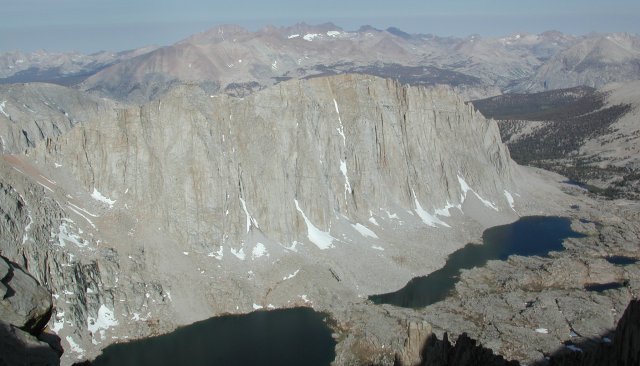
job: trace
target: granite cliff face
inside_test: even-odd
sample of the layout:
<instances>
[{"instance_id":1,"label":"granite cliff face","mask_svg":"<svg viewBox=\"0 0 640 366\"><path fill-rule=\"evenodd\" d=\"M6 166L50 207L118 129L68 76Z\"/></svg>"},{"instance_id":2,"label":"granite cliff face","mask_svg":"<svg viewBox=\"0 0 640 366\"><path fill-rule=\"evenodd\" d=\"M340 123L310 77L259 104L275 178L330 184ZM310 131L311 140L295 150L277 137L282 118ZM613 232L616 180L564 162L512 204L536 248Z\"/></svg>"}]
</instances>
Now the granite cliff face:
<instances>
[{"instance_id":1,"label":"granite cliff face","mask_svg":"<svg viewBox=\"0 0 640 366\"><path fill-rule=\"evenodd\" d=\"M84 123L78 123L66 133L43 131L43 139L24 155L2 155L2 210L12 219L3 223L3 254L24 266L53 293L55 306L49 327L61 337L66 350L63 362L91 356L111 342L160 332L217 314L305 304L320 309L338 309L369 294L397 289L413 276L434 270L453 251L491 225L516 219L516 210L535 210L526 180L529 176L511 161L494 122L485 119L448 88L427 89L400 85L393 81L358 74L285 82L244 98L208 94L196 85L178 85L159 100L142 106L119 109L98 103ZM68 114L76 113L78 106L71 102Z\"/></svg>"},{"instance_id":2,"label":"granite cliff face","mask_svg":"<svg viewBox=\"0 0 640 366\"><path fill-rule=\"evenodd\" d=\"M263 237L268 250L283 250L272 244L290 246L312 223L320 232L329 233L331 226L342 222L365 223L380 209L408 208L415 211L429 226L447 226L436 214L437 210L447 211L460 205L475 192L491 210L509 208L503 189L512 187L514 169L507 151L501 143L495 123L487 121L446 88L428 90L402 86L392 81L362 76L341 76L285 83L245 99L206 95L198 87L180 86L159 101L137 108L122 110L111 122L85 124L33 151L34 159L52 164L64 161L70 171L87 191L97 190L116 203L115 207L127 204L134 213L153 212L180 241L209 252L223 249L250 250L237 243ZM320 234L315 243L322 250L333 246L329 235Z\"/></svg>"}]
</instances>

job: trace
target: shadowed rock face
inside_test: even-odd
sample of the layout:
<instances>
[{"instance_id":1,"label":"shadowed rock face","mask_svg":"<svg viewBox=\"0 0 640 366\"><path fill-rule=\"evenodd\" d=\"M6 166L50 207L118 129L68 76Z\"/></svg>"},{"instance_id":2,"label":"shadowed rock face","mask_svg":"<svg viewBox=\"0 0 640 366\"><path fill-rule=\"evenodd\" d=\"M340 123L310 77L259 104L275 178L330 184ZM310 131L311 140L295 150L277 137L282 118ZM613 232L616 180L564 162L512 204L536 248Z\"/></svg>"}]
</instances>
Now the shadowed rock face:
<instances>
[{"instance_id":1,"label":"shadowed rock face","mask_svg":"<svg viewBox=\"0 0 640 366\"><path fill-rule=\"evenodd\" d=\"M618 365L627 366L638 365L640 361L640 301L634 299L629 304L618 324L615 331L612 344L603 342L587 344L585 348L578 351L563 349L552 355L547 359L535 365L561 366L597 366ZM499 355L495 355L493 351L483 346L465 334L460 335L453 345L449 340L447 334L440 340L432 333L429 325L419 326L414 324L408 328L407 342L405 346L408 353L415 349L415 338L425 338L419 358L415 358L415 353L406 358L407 353L398 355L396 359L399 365L442 366L454 365L459 366L481 365L492 366L517 366L521 364L516 361L508 361Z\"/></svg>"},{"instance_id":2,"label":"shadowed rock face","mask_svg":"<svg viewBox=\"0 0 640 366\"><path fill-rule=\"evenodd\" d=\"M549 366L630 366L640 364L640 300L634 299L629 304L622 317L619 321L613 336L613 342L600 342L594 346L593 344L586 344L583 350L578 352L570 352L566 350L562 351L551 357L548 363Z\"/></svg>"},{"instance_id":3,"label":"shadowed rock face","mask_svg":"<svg viewBox=\"0 0 640 366\"><path fill-rule=\"evenodd\" d=\"M61 352L58 337L41 334L50 318L52 309L52 301L51 296L45 288L39 285L35 279L15 264L0 255L0 365L59 365Z\"/></svg>"},{"instance_id":4,"label":"shadowed rock face","mask_svg":"<svg viewBox=\"0 0 640 366\"><path fill-rule=\"evenodd\" d=\"M20 366L37 365L60 365L60 353L56 352L48 343L39 340L34 336L10 324L0 320L0 365Z\"/></svg>"},{"instance_id":5,"label":"shadowed rock face","mask_svg":"<svg viewBox=\"0 0 640 366\"><path fill-rule=\"evenodd\" d=\"M1 280L0 289L0 319L6 322L14 325L30 333L35 335L39 334L46 325L50 318L52 306L51 294L44 288L39 285L35 279L21 269L4 258L0 256L0 276Z\"/></svg>"}]
</instances>

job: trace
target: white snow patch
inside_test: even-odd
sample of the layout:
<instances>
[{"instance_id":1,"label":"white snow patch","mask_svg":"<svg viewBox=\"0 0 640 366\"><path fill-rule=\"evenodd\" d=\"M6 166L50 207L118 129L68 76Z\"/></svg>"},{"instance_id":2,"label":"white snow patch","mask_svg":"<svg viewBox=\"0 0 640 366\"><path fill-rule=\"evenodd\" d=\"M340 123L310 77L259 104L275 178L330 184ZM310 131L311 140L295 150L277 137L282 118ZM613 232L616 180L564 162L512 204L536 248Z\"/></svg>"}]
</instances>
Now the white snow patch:
<instances>
[{"instance_id":1,"label":"white snow patch","mask_svg":"<svg viewBox=\"0 0 640 366\"><path fill-rule=\"evenodd\" d=\"M383 251L384 251L384 248L379 246L371 246L371 248L376 250Z\"/></svg>"},{"instance_id":2,"label":"white snow patch","mask_svg":"<svg viewBox=\"0 0 640 366\"><path fill-rule=\"evenodd\" d=\"M369 237L373 238L378 239L378 236L371 230L365 226L359 223L357 223L353 225L350 225L355 229L364 237Z\"/></svg>"},{"instance_id":3,"label":"white snow patch","mask_svg":"<svg viewBox=\"0 0 640 366\"><path fill-rule=\"evenodd\" d=\"M421 206L414 191L412 191L414 198L414 202L416 206L415 210L418 215L425 224L435 228L437 224L446 227L450 227L449 225L438 218L430 214L425 210Z\"/></svg>"},{"instance_id":4,"label":"white snow patch","mask_svg":"<svg viewBox=\"0 0 640 366\"><path fill-rule=\"evenodd\" d=\"M81 248L86 247L89 243L74 232L72 230L71 224L65 221L59 227L59 231L57 235L58 241L58 245L61 247L65 247L67 243L71 243Z\"/></svg>"},{"instance_id":5,"label":"white snow patch","mask_svg":"<svg viewBox=\"0 0 640 366\"><path fill-rule=\"evenodd\" d=\"M244 199L243 198L239 198L241 202L244 211L246 215L246 229L247 233L249 233L251 226L253 224L256 228L260 228L259 227L256 220L250 215L247 209L246 203Z\"/></svg>"},{"instance_id":6,"label":"white snow patch","mask_svg":"<svg viewBox=\"0 0 640 366\"><path fill-rule=\"evenodd\" d=\"M463 196L461 196L461 201L463 202L466 197L467 194L471 189L464 179L459 175L457 176L462 192L463 190Z\"/></svg>"},{"instance_id":7,"label":"white snow patch","mask_svg":"<svg viewBox=\"0 0 640 366\"><path fill-rule=\"evenodd\" d=\"M340 169L345 179L345 186L344 184L345 190L345 201L347 200L348 194L350 194L352 190L349 180L348 175L346 161L345 161L340 160Z\"/></svg>"},{"instance_id":8,"label":"white snow patch","mask_svg":"<svg viewBox=\"0 0 640 366\"><path fill-rule=\"evenodd\" d=\"M293 35L289 35L288 38L288 39L292 39L300 37L300 34L291 34Z\"/></svg>"},{"instance_id":9,"label":"white snow patch","mask_svg":"<svg viewBox=\"0 0 640 366\"><path fill-rule=\"evenodd\" d=\"M80 207L70 202L67 202L67 204L78 210L83 212L88 215L94 217L99 217L98 215L91 213Z\"/></svg>"},{"instance_id":10,"label":"white snow patch","mask_svg":"<svg viewBox=\"0 0 640 366\"><path fill-rule=\"evenodd\" d=\"M341 34L339 31L329 31L325 33L328 35L326 36L335 37L336 37Z\"/></svg>"},{"instance_id":11,"label":"white snow patch","mask_svg":"<svg viewBox=\"0 0 640 366\"><path fill-rule=\"evenodd\" d=\"M394 219L399 220L399 216L398 215L394 213L395 214L391 214L389 211L385 211L387 215L388 218L390 219Z\"/></svg>"},{"instance_id":12,"label":"white snow patch","mask_svg":"<svg viewBox=\"0 0 640 366\"><path fill-rule=\"evenodd\" d=\"M474 195L487 207L492 209L496 211L499 211L498 207L492 202L487 200L482 197L477 193L474 191L473 190Z\"/></svg>"},{"instance_id":13,"label":"white snow patch","mask_svg":"<svg viewBox=\"0 0 640 366\"><path fill-rule=\"evenodd\" d=\"M542 334L547 334L549 333L548 329L544 328L539 328L535 329L536 332Z\"/></svg>"},{"instance_id":14,"label":"white snow patch","mask_svg":"<svg viewBox=\"0 0 640 366\"><path fill-rule=\"evenodd\" d=\"M87 288L86 293L89 294L93 294L96 292L91 288Z\"/></svg>"},{"instance_id":15,"label":"white snow patch","mask_svg":"<svg viewBox=\"0 0 640 366\"><path fill-rule=\"evenodd\" d=\"M301 244L297 241L293 241L291 244L291 246L281 245L288 250L295 252L297 252L297 248L296 248L298 244Z\"/></svg>"},{"instance_id":16,"label":"white snow patch","mask_svg":"<svg viewBox=\"0 0 640 366\"><path fill-rule=\"evenodd\" d=\"M106 204L107 204L111 209L116 201L108 198L103 195L95 188L94 188L93 192L91 195L92 198L98 201L102 202Z\"/></svg>"},{"instance_id":17,"label":"white snow patch","mask_svg":"<svg viewBox=\"0 0 640 366\"><path fill-rule=\"evenodd\" d=\"M52 189L49 187L38 181L36 181L38 184L47 190L53 193L54 192L53 189Z\"/></svg>"},{"instance_id":18,"label":"white snow patch","mask_svg":"<svg viewBox=\"0 0 640 366\"><path fill-rule=\"evenodd\" d=\"M266 255L268 258L269 254L264 244L258 242L252 251L252 259L254 259L259 258Z\"/></svg>"},{"instance_id":19,"label":"white snow patch","mask_svg":"<svg viewBox=\"0 0 640 366\"><path fill-rule=\"evenodd\" d=\"M322 231L313 225L300 207L298 201L294 200L297 209L302 215L307 227L308 233L308 239L320 249L323 250L334 247L332 243L334 239L328 232Z\"/></svg>"},{"instance_id":20,"label":"white snow patch","mask_svg":"<svg viewBox=\"0 0 640 366\"><path fill-rule=\"evenodd\" d=\"M439 216L449 217L451 216L450 209L453 208L458 208L460 211L462 206L460 204L458 205L453 205L448 200L444 208L438 209L435 210L434 213Z\"/></svg>"},{"instance_id":21,"label":"white snow patch","mask_svg":"<svg viewBox=\"0 0 640 366\"><path fill-rule=\"evenodd\" d=\"M287 276L283 277L283 281L288 280L293 278L299 273L300 269L299 269L294 272L294 273Z\"/></svg>"},{"instance_id":22,"label":"white snow patch","mask_svg":"<svg viewBox=\"0 0 640 366\"><path fill-rule=\"evenodd\" d=\"M234 250L236 249L232 248L230 250L232 254L241 260L245 260L245 257L244 248L240 248L239 250Z\"/></svg>"},{"instance_id":23,"label":"white snow patch","mask_svg":"<svg viewBox=\"0 0 640 366\"><path fill-rule=\"evenodd\" d=\"M279 69L278 68L277 64L278 64L277 60L276 59L272 64L271 67L274 71Z\"/></svg>"},{"instance_id":24,"label":"white snow patch","mask_svg":"<svg viewBox=\"0 0 640 366\"><path fill-rule=\"evenodd\" d=\"M207 256L212 257L218 260L222 260L224 252L223 251L223 246L220 246L220 247L217 252L211 252L207 254L209 255Z\"/></svg>"},{"instance_id":25,"label":"white snow patch","mask_svg":"<svg viewBox=\"0 0 640 366\"><path fill-rule=\"evenodd\" d=\"M310 33L303 36L303 39L310 42L314 40L316 38L321 36L321 34L314 33Z\"/></svg>"},{"instance_id":26,"label":"white snow patch","mask_svg":"<svg viewBox=\"0 0 640 366\"><path fill-rule=\"evenodd\" d=\"M39 176L44 179L49 183L55 185L56 183L56 182L51 180L44 176L40 174Z\"/></svg>"},{"instance_id":27,"label":"white snow patch","mask_svg":"<svg viewBox=\"0 0 640 366\"><path fill-rule=\"evenodd\" d=\"M58 163L54 163L55 168L59 168L63 166L62 165Z\"/></svg>"},{"instance_id":28,"label":"white snow patch","mask_svg":"<svg viewBox=\"0 0 640 366\"><path fill-rule=\"evenodd\" d=\"M485 199L472 189L470 187L463 178L459 175L458 174L458 179L462 192L463 190L463 194L461 197L461 202L462 204L465 200L468 192L471 191L485 206L490 208L496 211L500 211L499 210L495 205L495 204Z\"/></svg>"},{"instance_id":29,"label":"white snow patch","mask_svg":"<svg viewBox=\"0 0 640 366\"><path fill-rule=\"evenodd\" d=\"M6 106L6 100L0 103L0 113L2 113L5 117L10 118L10 115L6 113L4 109Z\"/></svg>"},{"instance_id":30,"label":"white snow patch","mask_svg":"<svg viewBox=\"0 0 640 366\"><path fill-rule=\"evenodd\" d=\"M70 347L70 349L71 351L76 353L80 355L79 356L78 358L81 358L84 354L85 351L77 344L71 336L66 336L66 340Z\"/></svg>"},{"instance_id":31,"label":"white snow patch","mask_svg":"<svg viewBox=\"0 0 640 366\"><path fill-rule=\"evenodd\" d=\"M189 254L189 252L185 251L182 253L186 256L190 255Z\"/></svg>"},{"instance_id":32,"label":"white snow patch","mask_svg":"<svg viewBox=\"0 0 640 366\"><path fill-rule=\"evenodd\" d=\"M264 309L262 308L264 307L257 304L253 303L253 305L252 305L254 310Z\"/></svg>"},{"instance_id":33,"label":"white snow patch","mask_svg":"<svg viewBox=\"0 0 640 366\"><path fill-rule=\"evenodd\" d=\"M334 98L333 100L336 112L338 116L338 120L340 125L340 127L336 129L343 139L343 146L347 145L346 144L346 138L344 134L344 130L337 102Z\"/></svg>"},{"instance_id":34,"label":"white snow patch","mask_svg":"<svg viewBox=\"0 0 640 366\"><path fill-rule=\"evenodd\" d=\"M275 306L272 304L268 304L267 307L269 309L275 309Z\"/></svg>"},{"instance_id":35,"label":"white snow patch","mask_svg":"<svg viewBox=\"0 0 640 366\"><path fill-rule=\"evenodd\" d=\"M144 317L137 313L134 313L132 319L130 320L139 321L147 321L151 316L151 312L147 312L147 313Z\"/></svg>"},{"instance_id":36,"label":"white snow patch","mask_svg":"<svg viewBox=\"0 0 640 366\"><path fill-rule=\"evenodd\" d=\"M95 319L90 316L87 318L88 330L95 335L98 331L105 330L113 326L119 325L115 318L113 311L109 309L106 305L102 304L99 309L97 319ZM101 333L101 337L104 338L104 337Z\"/></svg>"},{"instance_id":37,"label":"white snow patch","mask_svg":"<svg viewBox=\"0 0 640 366\"><path fill-rule=\"evenodd\" d=\"M304 294L299 296L305 303L309 303L312 302L308 299L307 295Z\"/></svg>"},{"instance_id":38,"label":"white snow patch","mask_svg":"<svg viewBox=\"0 0 640 366\"><path fill-rule=\"evenodd\" d=\"M59 334L60 330L62 330L64 326L64 312L57 312L54 318L53 326L52 324L51 329L54 333Z\"/></svg>"},{"instance_id":39,"label":"white snow patch","mask_svg":"<svg viewBox=\"0 0 640 366\"><path fill-rule=\"evenodd\" d=\"M514 199L512 195L506 190L504 190L504 194L507 201L508 202L511 209L515 211L514 203Z\"/></svg>"},{"instance_id":40,"label":"white snow patch","mask_svg":"<svg viewBox=\"0 0 640 366\"><path fill-rule=\"evenodd\" d=\"M75 213L83 218L94 228L96 228L92 221L80 212L81 211L86 214L93 217L99 217L69 202L67 202L67 207L70 209Z\"/></svg>"},{"instance_id":41,"label":"white snow patch","mask_svg":"<svg viewBox=\"0 0 640 366\"><path fill-rule=\"evenodd\" d=\"M29 209L28 208L28 213L29 223L25 226L24 231L22 242L22 244L26 243L29 238L28 234L30 230L33 223L33 218L31 214L31 210ZM24 201L26 205L26 201L22 200Z\"/></svg>"}]
</instances>

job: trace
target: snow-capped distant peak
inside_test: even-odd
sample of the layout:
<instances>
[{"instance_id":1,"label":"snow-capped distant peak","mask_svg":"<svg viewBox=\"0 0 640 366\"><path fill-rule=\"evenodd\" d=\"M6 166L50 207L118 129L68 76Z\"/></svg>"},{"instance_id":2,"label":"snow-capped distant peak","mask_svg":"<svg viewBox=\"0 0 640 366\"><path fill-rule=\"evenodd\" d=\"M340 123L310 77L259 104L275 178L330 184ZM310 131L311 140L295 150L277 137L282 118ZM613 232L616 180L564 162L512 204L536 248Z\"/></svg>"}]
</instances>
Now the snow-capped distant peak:
<instances>
[{"instance_id":1,"label":"snow-capped distant peak","mask_svg":"<svg viewBox=\"0 0 640 366\"><path fill-rule=\"evenodd\" d=\"M316 38L321 37L321 34L315 33L308 33L310 34L306 34L303 38L304 39L307 41L311 42L312 41Z\"/></svg>"}]
</instances>

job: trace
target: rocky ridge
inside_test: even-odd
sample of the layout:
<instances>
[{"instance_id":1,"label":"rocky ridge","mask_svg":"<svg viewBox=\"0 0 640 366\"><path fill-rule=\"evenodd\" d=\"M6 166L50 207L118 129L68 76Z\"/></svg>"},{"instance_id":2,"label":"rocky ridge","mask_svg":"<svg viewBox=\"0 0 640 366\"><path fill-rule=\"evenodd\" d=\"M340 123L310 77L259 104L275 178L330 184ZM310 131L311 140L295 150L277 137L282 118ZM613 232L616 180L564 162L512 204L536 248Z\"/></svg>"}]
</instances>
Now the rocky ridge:
<instances>
[{"instance_id":1,"label":"rocky ridge","mask_svg":"<svg viewBox=\"0 0 640 366\"><path fill-rule=\"evenodd\" d=\"M148 46L133 50L116 52L103 51L88 55L76 52L61 53L42 50L29 53L18 51L0 53L0 84L10 83L39 82L46 82L64 85L73 85L100 70L115 63L149 52L158 47Z\"/></svg>"},{"instance_id":2,"label":"rocky ridge","mask_svg":"<svg viewBox=\"0 0 640 366\"><path fill-rule=\"evenodd\" d=\"M123 100L143 102L157 98L177 82L196 82L212 93L221 91L238 96L243 96L284 80L347 73L363 73L392 78L417 85L448 84L468 100L497 95L509 91L535 91L584 85L600 87L612 81L634 80L638 78L638 36L623 34L591 35L577 37L551 31L538 34L517 34L500 38L486 38L475 35L463 38L440 37L432 35L408 34L396 28L381 30L369 26L350 32L329 23L316 26L301 24L290 27L269 27L253 32L234 25L221 25L172 45L113 65L91 76L81 85L82 89Z\"/></svg>"}]
</instances>

